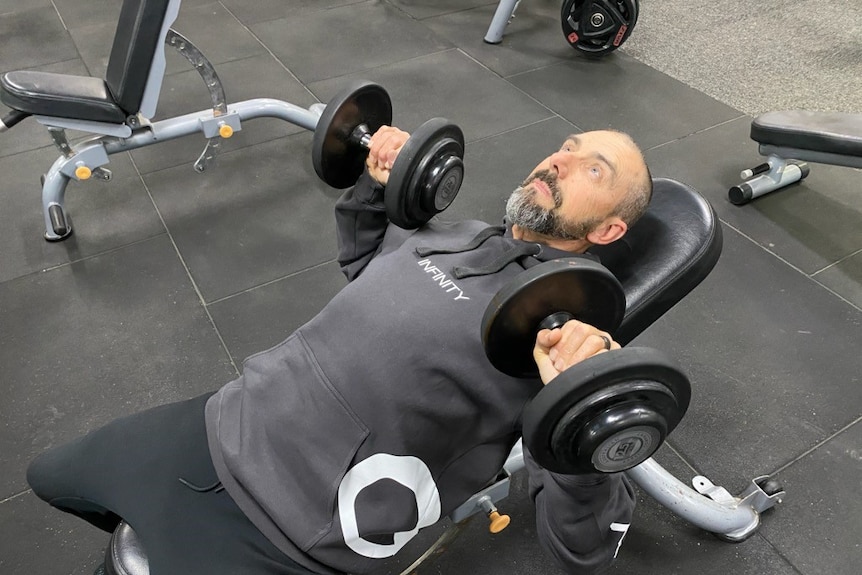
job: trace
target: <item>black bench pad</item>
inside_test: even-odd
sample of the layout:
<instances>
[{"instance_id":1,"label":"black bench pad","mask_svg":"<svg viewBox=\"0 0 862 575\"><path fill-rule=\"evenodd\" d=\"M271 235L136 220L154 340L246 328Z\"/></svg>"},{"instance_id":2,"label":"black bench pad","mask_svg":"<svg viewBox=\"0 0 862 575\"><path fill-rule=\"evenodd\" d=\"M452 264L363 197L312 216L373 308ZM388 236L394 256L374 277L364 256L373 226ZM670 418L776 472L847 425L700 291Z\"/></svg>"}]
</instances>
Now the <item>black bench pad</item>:
<instances>
[{"instance_id":1,"label":"black bench pad","mask_svg":"<svg viewBox=\"0 0 862 575\"><path fill-rule=\"evenodd\" d=\"M106 551L105 564L105 575L149 575L149 567L147 558L135 532L127 523L121 522L113 533Z\"/></svg>"},{"instance_id":2,"label":"black bench pad","mask_svg":"<svg viewBox=\"0 0 862 575\"><path fill-rule=\"evenodd\" d=\"M816 112L797 110L777 111L762 114L752 121L750 134L751 138L761 144L840 155L862 157L862 114L831 112Z\"/></svg>"},{"instance_id":3,"label":"black bench pad","mask_svg":"<svg viewBox=\"0 0 862 575\"><path fill-rule=\"evenodd\" d=\"M98 122L123 123L126 118L126 114L113 99L104 80L99 78L30 71L13 71L0 76L0 100L10 108L29 114Z\"/></svg>"}]
</instances>

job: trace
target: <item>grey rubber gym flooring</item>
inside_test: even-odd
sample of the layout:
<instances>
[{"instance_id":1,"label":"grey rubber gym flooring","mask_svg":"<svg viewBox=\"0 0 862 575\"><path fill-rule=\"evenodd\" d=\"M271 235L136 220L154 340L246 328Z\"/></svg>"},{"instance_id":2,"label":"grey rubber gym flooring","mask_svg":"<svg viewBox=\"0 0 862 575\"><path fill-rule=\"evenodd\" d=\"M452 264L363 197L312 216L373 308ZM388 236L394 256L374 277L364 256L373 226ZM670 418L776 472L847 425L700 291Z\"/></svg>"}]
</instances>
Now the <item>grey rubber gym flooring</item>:
<instances>
[{"instance_id":1,"label":"grey rubber gym flooring","mask_svg":"<svg viewBox=\"0 0 862 575\"><path fill-rule=\"evenodd\" d=\"M643 495L613 574L857 574L862 564L862 358L862 172L817 164L804 183L738 208L725 199L740 170L761 161L748 134L752 114L788 107L862 112L862 9L858 0L799 0L778 2L643 0L640 22L623 50L601 60L589 60L567 47L559 30L559 1L524 0L499 46L481 42L496 4L482 0L185 0L175 27L198 45L216 66L231 102L260 96L284 99L304 107L327 99L353 77L380 81L393 97L396 124L410 131L432 116L446 116L462 126L468 139L465 186L446 217L477 217L497 222L508 193L568 132L608 127L629 131L644 148L654 174L690 183L712 202L724 225L724 254L708 279L636 341L677 357L693 379L694 397L687 416L657 459L685 482L699 472L736 494L756 475L771 474L788 490L785 502L764 515L762 528L744 543L729 544L691 526ZM23 470L34 455L123 414L212 389L235 377L245 356L276 343L311 316L345 284L336 267L331 208L338 194L315 178L310 159L311 133L276 120L248 121L203 175L191 169L204 144L197 136L112 157L113 181L70 185L66 197L76 233L61 244L44 242L38 180L58 155L46 131L31 119L0 136L0 574L90 574L99 562L108 536L47 507L28 491ZM99 76L105 69L120 0L0 0L0 73L20 68ZM523 477L516 477L514 493L501 507L514 523L494 537L480 519L420 573L526 574L559 572L538 546ZM179 56L171 53L157 119L202 109L210 102L201 81ZM440 532L439 526L421 534L379 573L398 573Z\"/></svg>"}]
</instances>

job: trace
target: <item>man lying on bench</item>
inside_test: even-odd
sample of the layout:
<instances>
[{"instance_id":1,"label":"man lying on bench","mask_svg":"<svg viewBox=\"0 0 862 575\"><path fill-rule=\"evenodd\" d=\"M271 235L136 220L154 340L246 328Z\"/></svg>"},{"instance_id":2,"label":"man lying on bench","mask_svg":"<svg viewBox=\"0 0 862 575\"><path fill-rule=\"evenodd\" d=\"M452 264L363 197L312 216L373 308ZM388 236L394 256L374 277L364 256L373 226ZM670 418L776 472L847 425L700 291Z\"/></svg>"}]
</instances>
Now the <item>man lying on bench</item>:
<instances>
[{"instance_id":1,"label":"man lying on bench","mask_svg":"<svg viewBox=\"0 0 862 575\"><path fill-rule=\"evenodd\" d=\"M507 226L492 227L477 221L446 223L435 220L411 232L388 224L382 193L391 167L408 134L386 126L372 136L365 174L336 203L340 264L350 283L314 318L279 345L245 360L243 375L215 393L122 418L74 442L48 451L31 464L27 478L35 493L50 504L111 532L122 518L136 530L154 575L366 573L402 548L419 530L445 516L494 479L520 435L523 406L560 371L586 358L620 346L607 333L575 320L538 334L534 352L542 380L508 377L493 367L483 351L479 326L491 298L511 279L541 262L584 253L590 246L614 243L644 213L652 193L652 179L639 148L625 133L606 131L572 135L534 170L506 203ZM616 555L635 506L634 491L623 474L560 475L542 468L526 453L539 537L550 555L569 573L592 573L606 568Z\"/></svg>"}]
</instances>

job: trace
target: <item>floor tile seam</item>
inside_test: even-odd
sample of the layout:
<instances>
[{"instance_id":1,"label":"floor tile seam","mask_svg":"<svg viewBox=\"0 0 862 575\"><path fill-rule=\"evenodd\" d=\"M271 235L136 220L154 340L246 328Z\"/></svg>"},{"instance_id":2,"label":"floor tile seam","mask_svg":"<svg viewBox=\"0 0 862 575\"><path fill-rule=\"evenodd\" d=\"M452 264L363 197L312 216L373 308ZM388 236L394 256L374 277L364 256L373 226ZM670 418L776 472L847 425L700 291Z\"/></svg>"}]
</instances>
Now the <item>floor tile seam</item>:
<instances>
[{"instance_id":1,"label":"floor tile seam","mask_svg":"<svg viewBox=\"0 0 862 575\"><path fill-rule=\"evenodd\" d=\"M478 9L485 8L490 5L496 4L497 2L490 1L484 4L477 6L470 6L463 8L451 10L447 12L443 12L438 14L432 14L421 18L412 15L407 12L397 4L393 4L391 0L385 0L388 5L397 10L398 10L415 21L420 22L427 20L451 15L460 13L469 12Z\"/></svg>"},{"instance_id":2,"label":"floor tile seam","mask_svg":"<svg viewBox=\"0 0 862 575\"><path fill-rule=\"evenodd\" d=\"M808 280L856 310L862 312L862 307L852 302L831 288L818 281L813 277L797 266L787 260L775 252L762 245L745 233L725 220L720 218L720 221L724 226L737 233L755 246L761 249L789 267Z\"/></svg>"},{"instance_id":3,"label":"floor tile seam","mask_svg":"<svg viewBox=\"0 0 862 575\"><path fill-rule=\"evenodd\" d=\"M74 47L77 55L87 73L88 76L93 76L92 72L86 61L83 57L77 44L74 39L70 30L64 20L54 0L51 0L51 4L55 11L62 25Z\"/></svg>"},{"instance_id":4,"label":"floor tile seam","mask_svg":"<svg viewBox=\"0 0 862 575\"><path fill-rule=\"evenodd\" d=\"M734 108L731 108L741 115L725 120L713 125L698 129L690 133L662 143L654 145L643 150L644 153L652 151L681 141L687 138L705 133L711 130L716 129L731 123L738 121L743 118L750 118L750 116Z\"/></svg>"},{"instance_id":5,"label":"floor tile seam","mask_svg":"<svg viewBox=\"0 0 862 575\"><path fill-rule=\"evenodd\" d=\"M508 134L540 124L549 121L556 119L561 120L570 125L575 129L579 129L574 123L558 114L555 114L549 117L529 122L525 124L511 128L506 129L500 132L495 133L477 138L477 139L467 141L468 144L475 144L480 143Z\"/></svg>"},{"instance_id":6,"label":"floor tile seam","mask_svg":"<svg viewBox=\"0 0 862 575\"><path fill-rule=\"evenodd\" d=\"M219 3L236 21L244 30L254 38L259 44L276 62L280 66L305 90L317 101L317 97L309 89L306 84L299 79L285 64L261 39L251 28L239 19L223 2L219 1Z\"/></svg>"},{"instance_id":7,"label":"floor tile seam","mask_svg":"<svg viewBox=\"0 0 862 575\"><path fill-rule=\"evenodd\" d=\"M695 467L694 463L690 461L680 448L675 447L673 443L669 439L665 441L666 447L674 453L683 463L692 472L696 474L700 474L700 471Z\"/></svg>"},{"instance_id":8,"label":"floor tile seam","mask_svg":"<svg viewBox=\"0 0 862 575\"><path fill-rule=\"evenodd\" d=\"M7 155L0 155L0 159L13 158L20 155L30 153L41 151L49 148L53 148L54 144L48 143L44 145L34 148L17 151ZM61 154L58 150L58 156ZM14 129L14 125L10 130ZM47 129L47 125L45 128Z\"/></svg>"},{"instance_id":9,"label":"floor tile seam","mask_svg":"<svg viewBox=\"0 0 862 575\"><path fill-rule=\"evenodd\" d=\"M234 64L262 56L268 51L264 46L264 51L248 55L240 56L217 61L211 61L201 50L201 54L206 58L217 73L219 67L228 64ZM190 67L168 73L167 71L163 74L163 78L174 78L183 74L193 74L199 78L200 72L195 68L183 57L182 62ZM183 56L178 51L176 55ZM227 104L229 105L232 103L228 101ZM187 41L191 44L191 39Z\"/></svg>"},{"instance_id":10,"label":"floor tile seam","mask_svg":"<svg viewBox=\"0 0 862 575\"><path fill-rule=\"evenodd\" d=\"M758 527L754 535L760 539L773 550L776 555L783 560L788 567L797 575L805 575L805 573L796 566L789 557L788 557L768 538L758 526Z\"/></svg>"},{"instance_id":11,"label":"floor tile seam","mask_svg":"<svg viewBox=\"0 0 862 575\"><path fill-rule=\"evenodd\" d=\"M250 293L254 291L298 276L303 273L321 268L325 266L336 262L336 258L332 258L323 262L306 267L302 269L290 273L244 289L228 295L220 297L209 302L204 302L205 307L212 306L223 302L244 294Z\"/></svg>"},{"instance_id":12,"label":"floor tile seam","mask_svg":"<svg viewBox=\"0 0 862 575\"><path fill-rule=\"evenodd\" d=\"M54 0L51 0L51 5L54 9L64 29L68 34L69 30L69 29L64 20ZM71 33L70 36L71 38Z\"/></svg>"},{"instance_id":13,"label":"floor tile seam","mask_svg":"<svg viewBox=\"0 0 862 575\"><path fill-rule=\"evenodd\" d=\"M652 146L643 150L644 153L685 139L692 136L700 134L746 117L750 116L739 110L721 102L723 104L732 110L738 113L739 115L720 122L716 124L698 129L685 135L676 138L663 143ZM559 113L511 82L510 80L522 74L545 69L560 64L556 62L527 71L521 72L507 76L499 76L513 87L532 99L537 103L559 117ZM468 54L464 53L469 57L487 69L486 66ZM686 86L707 97L708 95L689 86ZM570 122L575 127L582 129L574 123ZM656 69L651 67L654 71Z\"/></svg>"},{"instance_id":14,"label":"floor tile seam","mask_svg":"<svg viewBox=\"0 0 862 575\"><path fill-rule=\"evenodd\" d=\"M240 371L235 360L206 304L206 302L194 277L161 213L148 185L145 181L136 164L133 158L129 158L150 200L180 263L184 270L193 290L197 296L198 300L212 327L234 370L236 375L240 375Z\"/></svg>"},{"instance_id":15,"label":"floor tile seam","mask_svg":"<svg viewBox=\"0 0 862 575\"><path fill-rule=\"evenodd\" d=\"M4 498L0 499L0 505L10 502L33 491L31 489L27 489L20 492Z\"/></svg>"},{"instance_id":16,"label":"floor tile seam","mask_svg":"<svg viewBox=\"0 0 862 575\"><path fill-rule=\"evenodd\" d=\"M360 70L356 70L324 78L319 78L305 82L301 82L316 99L317 97L306 85L325 83L360 74L370 73L379 70L396 66L403 64L412 62L420 59L461 50L456 46L451 46L439 50L428 52L401 60L388 62Z\"/></svg>"},{"instance_id":17,"label":"floor tile seam","mask_svg":"<svg viewBox=\"0 0 862 575\"><path fill-rule=\"evenodd\" d=\"M300 126L297 126L301 131L262 139L262 140L242 145L226 151L220 151L210 165L217 165L219 157L226 157L261 146L275 142L282 139L291 138L302 136L307 132L314 133ZM178 164L161 167L148 171L138 172L142 177L146 177L182 167L188 163L183 162ZM296 124L285 122L291 125L296 126ZM309 150L309 156L312 154Z\"/></svg>"},{"instance_id":18,"label":"floor tile seam","mask_svg":"<svg viewBox=\"0 0 862 575\"><path fill-rule=\"evenodd\" d=\"M773 476L788 469L809 456L817 450L848 431L855 426L862 424L862 415L812 446L772 471L769 475Z\"/></svg>"},{"instance_id":19,"label":"floor tile seam","mask_svg":"<svg viewBox=\"0 0 862 575\"><path fill-rule=\"evenodd\" d=\"M527 92L523 89L510 82L508 77L504 77L459 47L454 48L463 55L477 64L495 76L499 78L512 88L525 96L531 100L552 115L537 121L542 121L550 119L553 117L562 117L559 113L551 108L546 104ZM583 132L583 129L569 120L570 124Z\"/></svg>"},{"instance_id":20,"label":"floor tile seam","mask_svg":"<svg viewBox=\"0 0 862 575\"><path fill-rule=\"evenodd\" d=\"M834 262L827 265L821 269L814 272L811 275L812 278L850 259L861 253L862 253L862 248L859 249L843 257Z\"/></svg>"},{"instance_id":21,"label":"floor tile seam","mask_svg":"<svg viewBox=\"0 0 862 575\"><path fill-rule=\"evenodd\" d=\"M161 232L128 243L74 259L69 261L46 267L42 269L29 272L4 280L0 281L0 285L37 275L50 272L111 254L152 240L164 234L166 232Z\"/></svg>"}]
</instances>

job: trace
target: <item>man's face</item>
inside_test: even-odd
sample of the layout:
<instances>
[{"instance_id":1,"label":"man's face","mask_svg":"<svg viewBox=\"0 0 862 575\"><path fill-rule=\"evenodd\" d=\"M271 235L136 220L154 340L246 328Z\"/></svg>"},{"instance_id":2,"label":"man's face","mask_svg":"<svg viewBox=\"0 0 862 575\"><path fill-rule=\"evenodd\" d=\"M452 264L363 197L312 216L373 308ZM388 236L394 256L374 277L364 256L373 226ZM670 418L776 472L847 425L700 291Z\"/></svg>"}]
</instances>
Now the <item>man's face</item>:
<instances>
[{"instance_id":1,"label":"man's face","mask_svg":"<svg viewBox=\"0 0 862 575\"><path fill-rule=\"evenodd\" d=\"M582 239L612 214L633 180L634 173L642 164L639 152L623 134L606 131L596 131L568 137L559 150L540 163L518 189L514 191L507 203L507 217L511 223L545 236L567 240Z\"/></svg>"}]
</instances>

